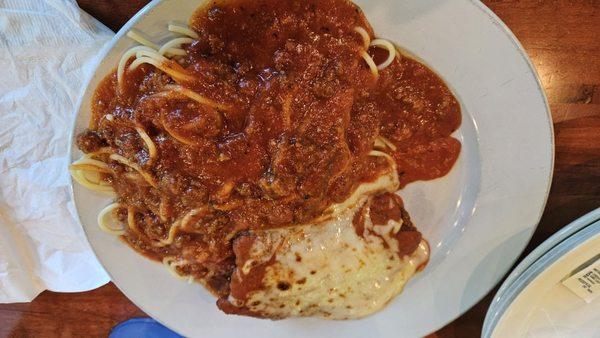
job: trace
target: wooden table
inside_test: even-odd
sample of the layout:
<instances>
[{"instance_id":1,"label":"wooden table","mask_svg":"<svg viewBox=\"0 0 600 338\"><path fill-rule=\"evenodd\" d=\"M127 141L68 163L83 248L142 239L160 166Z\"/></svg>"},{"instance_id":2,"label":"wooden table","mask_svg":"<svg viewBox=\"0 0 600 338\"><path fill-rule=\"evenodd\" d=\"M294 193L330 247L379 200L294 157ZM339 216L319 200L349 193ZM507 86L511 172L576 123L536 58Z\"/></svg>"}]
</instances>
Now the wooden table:
<instances>
[{"instance_id":1,"label":"wooden table","mask_svg":"<svg viewBox=\"0 0 600 338\"><path fill-rule=\"evenodd\" d=\"M600 1L594 0L503 0L486 0L486 4L510 27L528 52L539 73L546 91L553 115L556 140L556 158L553 184L547 206L539 226L526 250L526 254L563 226L580 216L600 206ZM112 326L124 320L146 315L134 305L111 283L94 291L70 294L44 292L31 303L0 305L0 336L64 337L77 336L106 336ZM81 7L113 30L117 30L148 1L144 0L78 0ZM430 337L478 337L494 290L468 312Z\"/></svg>"}]
</instances>

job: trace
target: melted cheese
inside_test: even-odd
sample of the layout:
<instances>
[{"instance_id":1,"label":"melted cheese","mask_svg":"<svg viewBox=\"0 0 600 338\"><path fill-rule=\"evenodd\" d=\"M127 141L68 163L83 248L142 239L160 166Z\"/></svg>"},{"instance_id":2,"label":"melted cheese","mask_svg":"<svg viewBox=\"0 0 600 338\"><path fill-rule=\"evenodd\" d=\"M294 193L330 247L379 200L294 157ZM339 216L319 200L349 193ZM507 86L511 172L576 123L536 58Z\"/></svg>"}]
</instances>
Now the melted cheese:
<instances>
[{"instance_id":1,"label":"melted cheese","mask_svg":"<svg viewBox=\"0 0 600 338\"><path fill-rule=\"evenodd\" d=\"M244 301L230 297L229 301L237 306L244 306L254 312L270 318L281 318L293 316L319 316L334 319L346 319L363 317L379 310L401 291L408 280L427 259L427 245L423 242L412 256L399 257L394 248L399 247L394 235L400 228L402 223L393 221L383 226L374 226L366 213L365 229L362 237L356 233L353 223L354 216L367 201L368 197L362 196L353 207L326 221L289 228L265 231L259 234L250 251L250 258L243 266L241 278L251 270L257 263L263 263L275 256L274 261L265 269L262 289L251 292Z\"/></svg>"},{"instance_id":2,"label":"melted cheese","mask_svg":"<svg viewBox=\"0 0 600 338\"><path fill-rule=\"evenodd\" d=\"M343 202L331 205L323 214L325 215L318 220L323 220L330 217L334 217L354 206L359 200L365 196L372 195L383 192L394 192L398 190L399 186L399 178L397 172L397 166L394 160L390 156L383 152L379 151L372 151L370 156L383 157L388 160L389 166L386 172L381 173L373 182L367 182L360 184L354 192L345 200Z\"/></svg>"}]
</instances>

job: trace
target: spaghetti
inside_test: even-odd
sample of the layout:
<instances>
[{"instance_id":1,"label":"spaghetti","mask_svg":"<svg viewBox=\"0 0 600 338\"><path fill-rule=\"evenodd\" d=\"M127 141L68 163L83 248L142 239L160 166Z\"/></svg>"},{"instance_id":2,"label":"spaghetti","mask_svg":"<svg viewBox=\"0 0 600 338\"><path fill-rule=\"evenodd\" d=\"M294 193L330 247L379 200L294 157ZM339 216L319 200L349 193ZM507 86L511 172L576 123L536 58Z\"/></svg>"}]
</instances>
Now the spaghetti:
<instances>
[{"instance_id":1,"label":"spaghetti","mask_svg":"<svg viewBox=\"0 0 600 338\"><path fill-rule=\"evenodd\" d=\"M359 51L361 56L370 68L372 74L377 78L379 77L379 71L383 70L392 64L398 54L395 46L389 41L385 39L379 38L372 41L369 34L364 28L358 26L354 27L354 31L360 34L363 41L363 50ZM377 65L371 56L368 52L369 47L382 47L387 50L388 54L387 59L383 62L381 64Z\"/></svg>"},{"instance_id":2,"label":"spaghetti","mask_svg":"<svg viewBox=\"0 0 600 338\"><path fill-rule=\"evenodd\" d=\"M171 36L162 41L134 29L126 35L139 44L123 52L115 70L96 87L89 129L77 136L77 145L85 154L68 168L74 180L89 189L114 196L116 200L97 215L100 229L121 238L132 248L150 258L163 263L175 276L202 284L219 297L227 297L231 291L232 276L236 273L236 254L233 247L257 232L325 221L344 213L368 196L391 193L413 181L441 177L450 170L460 152L460 143L450 135L460 124L460 106L440 78L423 65L402 55L390 41L375 37L363 14L346 0L318 0L310 3L269 0L235 0L211 3L194 14L188 26L173 22L166 26ZM398 241L398 248L414 248L422 238L407 218L401 230L396 222L390 229L394 234L408 231L412 234ZM376 196L370 206L376 208Z\"/></svg>"}]
</instances>

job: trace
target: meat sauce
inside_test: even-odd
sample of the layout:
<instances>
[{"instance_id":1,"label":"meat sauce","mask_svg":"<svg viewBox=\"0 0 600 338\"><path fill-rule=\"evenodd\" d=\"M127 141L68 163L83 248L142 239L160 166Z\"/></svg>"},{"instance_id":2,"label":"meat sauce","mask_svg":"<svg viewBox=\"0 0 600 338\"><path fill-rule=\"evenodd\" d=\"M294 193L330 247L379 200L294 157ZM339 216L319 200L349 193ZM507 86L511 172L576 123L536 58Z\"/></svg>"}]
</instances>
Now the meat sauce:
<instances>
[{"instance_id":1,"label":"meat sauce","mask_svg":"<svg viewBox=\"0 0 600 338\"><path fill-rule=\"evenodd\" d=\"M405 56L399 57L375 78L360 55L364 43L353 27L361 26L375 36L359 7L345 0L280 1L276 0L211 1L192 15L190 26L199 34L199 39L183 47L188 53L177 61L195 80L184 82L184 86L221 105L215 108L185 98L156 95L175 80L147 64L125 74L123 91L118 96L116 72L107 76L96 89L92 108L93 114L89 130L77 136L77 144L83 152L90 153L106 147L137 164L155 178L156 186L149 185L118 162L106 160L114 173L105 177L115 189L118 202L132 208L137 231L128 230L123 239L135 249L154 259L176 256L188 261L177 271L205 280L208 287L219 296L228 295L230 278L235 266L234 241L248 231L305 223L319 216L330 205L345 200L359 184L374 180L387 166L385 158L368 156L377 137L382 136L391 141L396 149L386 151L396 160L401 186L417 180L428 180L443 176L451 169L460 151L460 142L449 135L459 127L461 119L459 104L442 80L424 65ZM391 205L387 196L380 198L393 209L380 208L382 218L405 219L406 231L417 235L406 236L406 249L414 248L420 239L397 197ZM172 244L161 247L151 245L152 240L165 239L173 223L194 208L206 208L206 212L193 216L189 223L192 230L178 232ZM153 160L135 127L142 127L156 146L158 156ZM388 55L384 51L372 47L369 52L378 63ZM121 211L120 218L126 223L126 215Z\"/></svg>"},{"instance_id":2,"label":"meat sauce","mask_svg":"<svg viewBox=\"0 0 600 338\"><path fill-rule=\"evenodd\" d=\"M353 224L356 234L362 237L365 230L365 215L368 207L368 212L370 219L375 227L387 225L389 221L393 221L401 223L401 227L399 231L395 236L399 244L398 253L398 257L403 257L414 252L421 241L422 237L420 232L416 228L411 221L408 213L404 208L402 200L398 195L390 193L385 193L372 197L370 201L357 212L353 219ZM375 232L370 235L377 235ZM385 241L382 242L387 245Z\"/></svg>"}]
</instances>

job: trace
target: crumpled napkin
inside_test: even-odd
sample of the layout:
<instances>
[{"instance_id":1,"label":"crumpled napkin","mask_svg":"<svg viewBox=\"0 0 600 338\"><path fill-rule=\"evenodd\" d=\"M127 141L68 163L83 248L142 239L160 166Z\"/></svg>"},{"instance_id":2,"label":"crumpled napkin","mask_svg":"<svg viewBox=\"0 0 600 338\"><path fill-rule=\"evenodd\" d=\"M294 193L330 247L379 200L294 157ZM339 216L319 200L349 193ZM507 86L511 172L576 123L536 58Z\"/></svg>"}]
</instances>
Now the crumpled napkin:
<instances>
[{"instance_id":1,"label":"crumpled napkin","mask_svg":"<svg viewBox=\"0 0 600 338\"><path fill-rule=\"evenodd\" d=\"M109 278L96 259L75 216L75 212L68 191L69 178L67 170L69 133L75 114L75 105L94 66L99 50L114 35L110 30L78 8L75 0L0 0L0 302L29 302L45 289L66 292L90 290L108 282Z\"/></svg>"}]
</instances>

